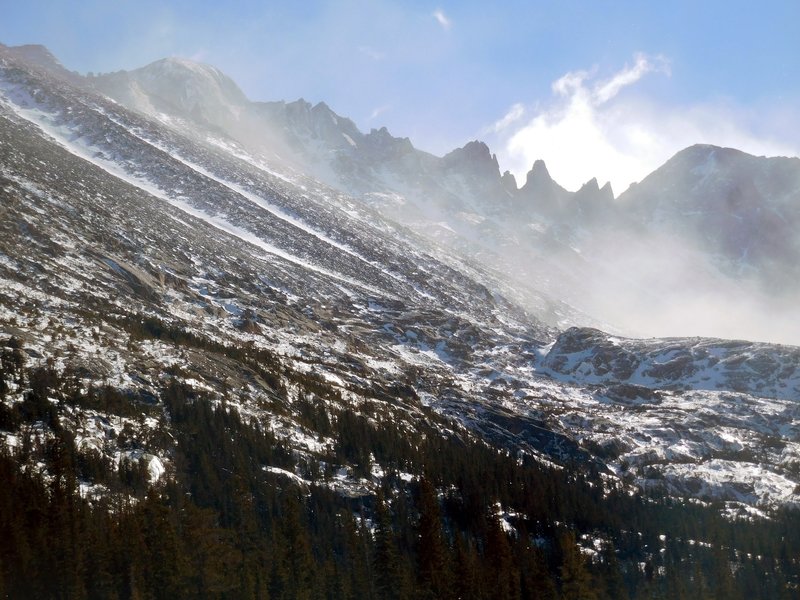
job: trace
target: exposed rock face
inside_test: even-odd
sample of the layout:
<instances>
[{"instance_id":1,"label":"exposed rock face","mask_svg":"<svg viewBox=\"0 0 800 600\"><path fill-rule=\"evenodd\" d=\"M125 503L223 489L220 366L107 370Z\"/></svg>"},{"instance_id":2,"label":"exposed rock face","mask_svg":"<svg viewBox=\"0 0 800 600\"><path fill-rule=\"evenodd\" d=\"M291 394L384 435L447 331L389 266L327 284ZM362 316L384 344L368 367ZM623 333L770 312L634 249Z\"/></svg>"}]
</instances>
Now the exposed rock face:
<instances>
[{"instance_id":1,"label":"exposed rock face","mask_svg":"<svg viewBox=\"0 0 800 600\"><path fill-rule=\"evenodd\" d=\"M475 140L441 158L416 149L408 138L397 138L384 128L362 133L352 120L340 116L324 103L249 102L232 82L214 68L180 59L167 59L134 71L95 78L96 87L129 107L153 115L212 128L232 137L254 154L286 159L298 168L361 200L391 219L411 228L459 256L466 254L490 271L504 289L518 289L517 299L555 325L609 326L645 336L656 331L641 327L639 313L651 313L655 322L669 322L669 309L651 301L652 296L665 297L673 290L699 285L710 306L729 296L754 296L753 305L775 313L790 311L800 293L800 244L795 234L800 224L800 159L757 158L734 150L698 145L680 152L658 170L615 200L610 185L591 180L575 193L567 191L551 178L543 161L536 161L520 189L510 174L501 174L496 158L485 144ZM787 328L762 326L762 339L800 340L800 332L780 335ZM751 333L719 326L717 335L736 336ZM680 268L663 269L670 255L679 256ZM636 286L641 274L665 273ZM631 257L636 257L637 274L628 277ZM610 297L608 301L598 298L597 288Z\"/></svg>"},{"instance_id":2,"label":"exposed rock face","mask_svg":"<svg viewBox=\"0 0 800 600\"><path fill-rule=\"evenodd\" d=\"M520 194L529 207L531 211L543 214L547 216L556 216L566 203L571 194L558 185L551 177L543 160L536 160L527 175L526 182L520 190Z\"/></svg>"},{"instance_id":3,"label":"exposed rock face","mask_svg":"<svg viewBox=\"0 0 800 600\"><path fill-rule=\"evenodd\" d=\"M628 383L652 389L705 390L739 392L787 400L800 399L800 349L792 346L778 346L751 342L692 338L638 340L615 337L594 329L584 328L571 328L560 335L542 363L543 367L552 371L557 376L594 384Z\"/></svg>"},{"instance_id":4,"label":"exposed rock face","mask_svg":"<svg viewBox=\"0 0 800 600\"><path fill-rule=\"evenodd\" d=\"M800 275L798 259L800 255L800 241L794 233L800 225L800 159L755 157L737 150L704 145L696 145L681 151L660 168L619 198L620 204L637 215L637 220L656 230L678 232L702 245L724 270L731 273L744 273L759 278L767 290L775 292L796 291Z\"/></svg>"},{"instance_id":5,"label":"exposed rock face","mask_svg":"<svg viewBox=\"0 0 800 600\"><path fill-rule=\"evenodd\" d=\"M444 170L456 170L466 174L469 173L473 175L477 178L499 178L500 174L499 167L496 156L491 153L488 147L485 143L478 141L471 141L462 148L458 148L443 157L442 162Z\"/></svg>"},{"instance_id":6,"label":"exposed rock face","mask_svg":"<svg viewBox=\"0 0 800 600\"><path fill-rule=\"evenodd\" d=\"M17 57L25 62L26 64L45 69L51 73L61 75L68 72L61 63L45 46L36 44L31 44L8 47L0 44L0 46L7 54Z\"/></svg>"},{"instance_id":7,"label":"exposed rock face","mask_svg":"<svg viewBox=\"0 0 800 600\"><path fill-rule=\"evenodd\" d=\"M137 70L98 76L94 81L97 87L131 108L150 114L160 113L186 115L202 124L223 127L234 126L243 108L248 104L248 100L234 82L214 67L179 58L165 58Z\"/></svg>"},{"instance_id":8,"label":"exposed rock face","mask_svg":"<svg viewBox=\"0 0 800 600\"><path fill-rule=\"evenodd\" d=\"M541 323L574 321L582 284L602 262L586 253L594 232L588 213L609 214L610 188L592 181L572 195L551 180L544 163L536 162L524 187L516 193L487 147L475 141L441 159L425 154L383 129L364 134L321 103L251 104L217 71L169 60L143 73L73 81L4 48L0 50L0 172L3 218L0 225L0 332L21 339L29 361L53 358L59 369L71 363L87 387L111 380L119 389L150 402L167 376L179 378L248 414L269 420L278 383L265 381L250 353L274 357L277 371L288 378L312 374L337 389L338 402L358 407L380 396L395 418L410 425L431 410L497 446L549 460L606 466L623 480L643 486L662 484L672 493L707 495L766 505L794 502L800 451L800 355L794 347L696 338L632 340L588 328L556 329ZM266 131L342 186L336 190L254 148L229 122ZM690 190L701 190L719 167L714 157L708 176L691 171L717 151L699 147L668 168L692 173ZM641 210L646 223L674 222L681 211L663 195ZM508 272L526 274L513 284L487 268L482 255L511 249ZM112 102L95 90L116 81L125 84L131 108ZM789 186L783 197L790 215L793 162L778 161L773 175ZM723 151L721 159L732 174L763 160ZM732 194L728 206L744 218L756 210L749 194ZM541 312L525 312L515 294L525 287L541 301ZM314 454L316 443L291 437L300 425L281 426L288 444ZM224 352L239 352L248 366L244 370ZM717 218L711 209L697 217L701 223ZM766 183L753 176L755 188L766 195ZM360 190L358 198L341 192L348 185ZM188 350L174 339L193 341Z\"/></svg>"}]
</instances>

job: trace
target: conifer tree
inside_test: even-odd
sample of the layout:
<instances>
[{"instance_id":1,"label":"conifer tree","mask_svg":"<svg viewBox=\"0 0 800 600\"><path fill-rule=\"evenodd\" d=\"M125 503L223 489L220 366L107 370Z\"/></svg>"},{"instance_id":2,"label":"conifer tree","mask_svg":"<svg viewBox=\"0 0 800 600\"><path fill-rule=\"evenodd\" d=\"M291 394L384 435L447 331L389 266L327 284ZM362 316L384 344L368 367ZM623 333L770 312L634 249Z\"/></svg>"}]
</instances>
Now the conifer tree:
<instances>
[{"instance_id":1,"label":"conifer tree","mask_svg":"<svg viewBox=\"0 0 800 600\"><path fill-rule=\"evenodd\" d=\"M423 477L420 483L419 498L419 522L417 528L417 557L418 597L445 600L452 597L452 577L449 557L450 551L443 534L442 521L435 489L428 478Z\"/></svg>"},{"instance_id":2,"label":"conifer tree","mask_svg":"<svg viewBox=\"0 0 800 600\"><path fill-rule=\"evenodd\" d=\"M622 575L613 542L610 542L604 546L602 554L602 567L601 572L605 583L604 596L610 600L615 600L627 597L628 595Z\"/></svg>"},{"instance_id":3,"label":"conifer tree","mask_svg":"<svg viewBox=\"0 0 800 600\"><path fill-rule=\"evenodd\" d=\"M560 578L561 582L561 596L563 600L596 600L596 595L591 576L586 566L585 561L578 548L574 534L570 532L562 535L559 542L561 554Z\"/></svg>"},{"instance_id":4,"label":"conifer tree","mask_svg":"<svg viewBox=\"0 0 800 600\"><path fill-rule=\"evenodd\" d=\"M456 598L460 600L479 600L483 598L483 580L480 574L479 559L473 541L458 533L455 535L454 552L454 570L455 580L454 587Z\"/></svg>"},{"instance_id":5,"label":"conifer tree","mask_svg":"<svg viewBox=\"0 0 800 600\"><path fill-rule=\"evenodd\" d=\"M520 588L519 573L515 567L508 537L500 523L500 517L496 514L491 514L489 521L485 550L486 578L488 582L489 597L493 600L516 600L519 596Z\"/></svg>"},{"instance_id":6,"label":"conifer tree","mask_svg":"<svg viewBox=\"0 0 800 600\"><path fill-rule=\"evenodd\" d=\"M368 541L370 532L362 525L362 530L357 529L356 522L352 514L344 511L339 514L344 548L343 572L349 577L348 593L343 596L344 598L361 599L369 599L372 595L371 585L372 577L371 562Z\"/></svg>"},{"instance_id":7,"label":"conifer tree","mask_svg":"<svg viewBox=\"0 0 800 600\"><path fill-rule=\"evenodd\" d=\"M182 507L182 538L188 563L187 568L190 574L189 587L193 596L198 598L215 597L234 590L240 584L236 577L236 565L241 561L241 555L233 549L230 543L232 537L231 532L217 526L215 513L209 509L201 509L190 503L185 503Z\"/></svg>"},{"instance_id":8,"label":"conifer tree","mask_svg":"<svg viewBox=\"0 0 800 600\"><path fill-rule=\"evenodd\" d=\"M409 596L405 575L400 556L392 523L391 515L384 499L383 493L379 491L376 503L375 520L376 518L374 567L376 596L381 600L408 600Z\"/></svg>"},{"instance_id":9,"label":"conifer tree","mask_svg":"<svg viewBox=\"0 0 800 600\"><path fill-rule=\"evenodd\" d=\"M152 489L145 498L142 509L136 512L141 514L139 525L143 530L143 535L147 550L146 560L143 568L146 594L152 598L168 600L187 596L187 572L189 568L175 525L174 516L168 505L164 504L156 492Z\"/></svg>"},{"instance_id":10,"label":"conifer tree","mask_svg":"<svg viewBox=\"0 0 800 600\"><path fill-rule=\"evenodd\" d=\"M518 562L521 566L521 574L522 596L523 600L558 600L558 591L554 579L548 568L543 552L535 548L524 548L518 555Z\"/></svg>"},{"instance_id":11,"label":"conifer tree","mask_svg":"<svg viewBox=\"0 0 800 600\"><path fill-rule=\"evenodd\" d=\"M284 579L280 597L295 600L311 600L314 596L314 580L313 575L315 568L307 527L301 514L302 505L297 497L291 494L285 503L281 529L283 542L285 546L282 554Z\"/></svg>"}]
</instances>

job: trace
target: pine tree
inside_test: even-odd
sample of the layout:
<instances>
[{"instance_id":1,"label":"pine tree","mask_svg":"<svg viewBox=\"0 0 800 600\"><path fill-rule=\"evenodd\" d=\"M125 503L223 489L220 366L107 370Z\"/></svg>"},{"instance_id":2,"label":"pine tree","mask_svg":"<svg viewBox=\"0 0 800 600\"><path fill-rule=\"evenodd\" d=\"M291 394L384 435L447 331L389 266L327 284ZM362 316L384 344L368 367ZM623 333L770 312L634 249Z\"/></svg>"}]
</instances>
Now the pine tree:
<instances>
[{"instance_id":1,"label":"pine tree","mask_svg":"<svg viewBox=\"0 0 800 600\"><path fill-rule=\"evenodd\" d=\"M209 509L201 509L188 502L182 508L182 536L185 554L187 558L187 568L190 576L188 585L192 595L197 598L214 597L231 592L239 587L236 569L241 560L241 556L232 546L232 532L218 527L215 513Z\"/></svg>"},{"instance_id":2,"label":"pine tree","mask_svg":"<svg viewBox=\"0 0 800 600\"><path fill-rule=\"evenodd\" d=\"M542 551L535 547L533 548L525 548L517 554L523 554L518 559L521 568L522 600L558 600L558 592L555 581L549 571ZM618 600L615 596L613 600Z\"/></svg>"},{"instance_id":3,"label":"pine tree","mask_svg":"<svg viewBox=\"0 0 800 600\"><path fill-rule=\"evenodd\" d=\"M142 569L143 592L154 598L167 600L187 596L189 566L175 526L174 516L155 491L151 490L145 499L142 508L137 511L141 516L140 526L143 532L143 537L147 550L147 557Z\"/></svg>"},{"instance_id":4,"label":"pine tree","mask_svg":"<svg viewBox=\"0 0 800 600\"><path fill-rule=\"evenodd\" d=\"M590 573L587 569L585 561L578 548L574 534L570 532L562 535L560 539L560 549L562 557L560 569L561 593L563 600L596 600L597 596L594 589Z\"/></svg>"},{"instance_id":5,"label":"pine tree","mask_svg":"<svg viewBox=\"0 0 800 600\"><path fill-rule=\"evenodd\" d=\"M488 583L488 589L489 597L493 600L514 600L519 597L520 589L519 573L515 567L508 537L501 525L498 514L492 514L490 517L485 549L486 578Z\"/></svg>"},{"instance_id":6,"label":"pine tree","mask_svg":"<svg viewBox=\"0 0 800 600\"><path fill-rule=\"evenodd\" d=\"M456 598L460 600L480 600L484 597L483 590L483 581L480 574L479 558L472 541L457 533L455 537L455 570L455 582L454 587Z\"/></svg>"},{"instance_id":7,"label":"pine tree","mask_svg":"<svg viewBox=\"0 0 800 600\"><path fill-rule=\"evenodd\" d=\"M409 596L408 587L395 536L390 513L383 496L380 490L376 502L376 516L374 567L376 596L381 600L408 600Z\"/></svg>"},{"instance_id":8,"label":"pine tree","mask_svg":"<svg viewBox=\"0 0 800 600\"><path fill-rule=\"evenodd\" d=\"M616 553L616 549L611 541L603 547L602 560L602 567L601 571L605 582L605 597L611 600L615 600L625 598L628 594L620 568Z\"/></svg>"},{"instance_id":9,"label":"pine tree","mask_svg":"<svg viewBox=\"0 0 800 600\"><path fill-rule=\"evenodd\" d=\"M51 502L49 514L49 528L53 543L49 549L51 578L49 582L57 589L58 596L80 599L86 597L85 574L83 533L80 528L81 522L81 502L78 496L74 465L74 441L64 431L58 430L54 439L48 442L47 453L52 471L51 490Z\"/></svg>"},{"instance_id":10,"label":"pine tree","mask_svg":"<svg viewBox=\"0 0 800 600\"><path fill-rule=\"evenodd\" d=\"M307 528L301 515L302 506L300 500L291 494L285 503L282 517L280 530L276 534L274 547L276 552L273 562L273 583L271 595L273 599L283 598L294 600L309 600L314 597L315 581L312 576L315 571L315 565Z\"/></svg>"},{"instance_id":11,"label":"pine tree","mask_svg":"<svg viewBox=\"0 0 800 600\"><path fill-rule=\"evenodd\" d=\"M419 505L418 509L420 514L418 526L417 551L418 598L445 599L452 598L452 579L449 555L449 550L444 537L438 501L435 489L427 478L423 478L420 483L419 500Z\"/></svg>"},{"instance_id":12,"label":"pine tree","mask_svg":"<svg viewBox=\"0 0 800 600\"><path fill-rule=\"evenodd\" d=\"M339 514L341 526L341 534L343 538L343 572L349 579L348 592L341 597L355 600L366 599L372 597L372 575L369 543L369 532L363 524L360 532L353 516L350 512L343 511Z\"/></svg>"}]
</instances>

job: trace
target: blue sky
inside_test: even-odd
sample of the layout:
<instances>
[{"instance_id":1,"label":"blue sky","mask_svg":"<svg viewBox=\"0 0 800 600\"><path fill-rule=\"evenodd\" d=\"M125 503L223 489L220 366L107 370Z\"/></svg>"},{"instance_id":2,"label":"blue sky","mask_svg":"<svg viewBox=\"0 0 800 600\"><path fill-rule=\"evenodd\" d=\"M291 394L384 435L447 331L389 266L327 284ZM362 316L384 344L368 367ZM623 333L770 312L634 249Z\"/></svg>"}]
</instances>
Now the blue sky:
<instances>
[{"instance_id":1,"label":"blue sky","mask_svg":"<svg viewBox=\"0 0 800 600\"><path fill-rule=\"evenodd\" d=\"M571 190L593 176L611 181L618 193L688 144L699 142L733 146L757 154L800 154L800 3L796 0L752 2L714 1L633 2L604 0L536 2L392 2L386 1L226 2L145 0L17 1L1 0L0 41L6 44L43 43L69 68L83 73L135 68L172 54L208 62L228 73L253 100L297 99L327 102L337 113L352 118L363 130L386 125L394 135L410 137L416 146L439 155L472 139L485 139L497 154L502 167L523 178L535 158L544 158L554 177Z\"/></svg>"}]
</instances>

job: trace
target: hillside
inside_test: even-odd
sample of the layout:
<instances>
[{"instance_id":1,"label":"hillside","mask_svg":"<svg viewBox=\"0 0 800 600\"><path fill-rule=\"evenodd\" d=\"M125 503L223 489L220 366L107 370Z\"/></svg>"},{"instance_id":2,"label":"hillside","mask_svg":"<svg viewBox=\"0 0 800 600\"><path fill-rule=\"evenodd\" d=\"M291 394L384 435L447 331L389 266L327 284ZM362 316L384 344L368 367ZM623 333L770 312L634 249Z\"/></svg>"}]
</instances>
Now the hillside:
<instances>
[{"instance_id":1,"label":"hillside","mask_svg":"<svg viewBox=\"0 0 800 600\"><path fill-rule=\"evenodd\" d=\"M364 195L320 181L319 165L299 151L285 161L239 138L225 119L238 119L231 105L306 124L318 141L337 137L319 124L330 109L277 104L249 103L230 80L213 68L168 59L134 73L82 79L37 52L1 47L0 52L0 342L0 439L4 440L0 508L0 591L12 597L360 597L544 597L578 587L608 598L656 594L678 597L687 587L771 598L797 584L796 490L800 481L797 421L798 359L796 347L696 338L633 340L586 328L560 327L583 313L546 289L539 305L521 302L506 273L388 212ZM613 198L595 182L581 195L565 197L540 164L516 193L498 173L499 188L482 187L497 167L484 144L472 144L442 158L427 156L379 131L361 137L350 131L355 146L383 138L388 156L412 155L450 193L434 211L463 207L502 189L510 204L496 212L514 210L521 193L554 195L549 217L528 213L554 241L560 213L570 215L582 196ZM99 92L117 85L116 101ZM176 104L174 78L185 93ZM52 579L40 576L54 563Z\"/></svg>"}]
</instances>

